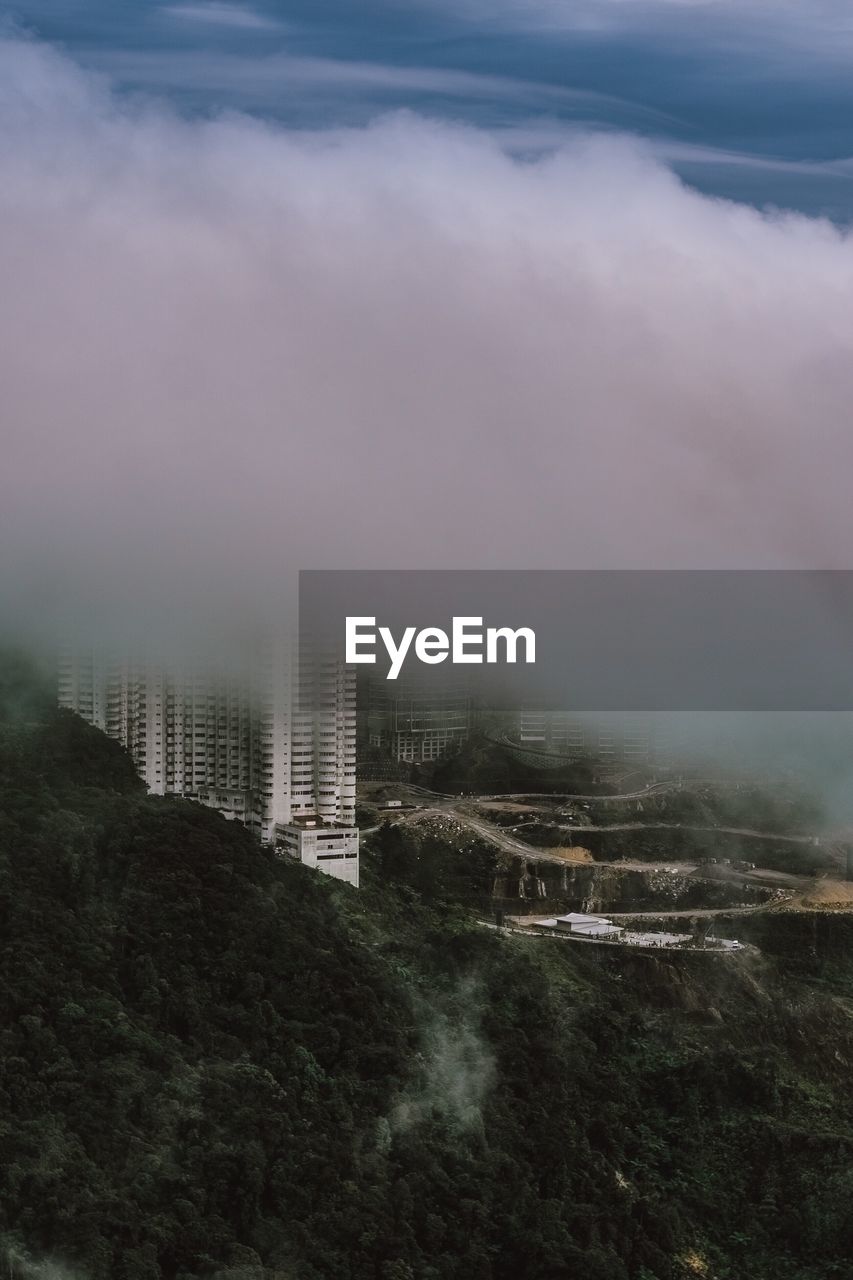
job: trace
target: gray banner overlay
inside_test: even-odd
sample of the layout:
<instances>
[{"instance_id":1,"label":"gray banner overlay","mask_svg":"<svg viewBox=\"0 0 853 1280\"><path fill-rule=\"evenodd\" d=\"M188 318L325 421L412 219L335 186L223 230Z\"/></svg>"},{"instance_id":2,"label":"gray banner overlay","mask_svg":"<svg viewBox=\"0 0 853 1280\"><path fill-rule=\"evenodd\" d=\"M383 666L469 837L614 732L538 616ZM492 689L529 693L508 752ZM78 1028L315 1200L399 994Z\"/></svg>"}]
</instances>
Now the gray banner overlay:
<instances>
[{"instance_id":1,"label":"gray banner overlay","mask_svg":"<svg viewBox=\"0 0 853 1280\"><path fill-rule=\"evenodd\" d=\"M398 642L407 627L451 630L453 617L482 618L482 628L531 628L536 634L535 664L452 665L450 658L432 667L417 660L412 643L398 678L440 682L453 674L464 674L474 691L498 699L541 699L546 705L584 710L828 711L853 709L853 571L381 571L303 571L300 575L300 633L314 642L331 643L343 653L347 617L376 618L375 629L387 627ZM362 669L383 677L390 666L386 650L377 637L377 664Z\"/></svg>"}]
</instances>

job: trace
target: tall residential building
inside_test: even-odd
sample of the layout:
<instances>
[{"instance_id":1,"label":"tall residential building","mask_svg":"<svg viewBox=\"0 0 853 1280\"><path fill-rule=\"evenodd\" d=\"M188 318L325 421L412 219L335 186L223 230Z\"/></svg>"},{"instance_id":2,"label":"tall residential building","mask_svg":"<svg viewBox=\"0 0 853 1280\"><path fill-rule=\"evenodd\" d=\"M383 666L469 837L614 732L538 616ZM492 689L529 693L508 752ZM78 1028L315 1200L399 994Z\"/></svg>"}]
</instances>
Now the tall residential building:
<instances>
[{"instance_id":1,"label":"tall residential building","mask_svg":"<svg viewBox=\"0 0 853 1280\"><path fill-rule=\"evenodd\" d=\"M469 739L472 726L472 701L467 676L454 673L432 673L425 677L404 677L394 682L372 675L360 675L362 708L361 745L364 759L373 751L385 752L395 761L417 764L435 761Z\"/></svg>"},{"instance_id":2,"label":"tall residential building","mask_svg":"<svg viewBox=\"0 0 853 1280\"><path fill-rule=\"evenodd\" d=\"M540 748L563 756L594 757L606 763L660 764L669 756L671 745L667 724L662 718L651 713L600 713L583 717L569 711L553 710L529 704L520 708L516 738L522 746L533 749Z\"/></svg>"},{"instance_id":3,"label":"tall residential building","mask_svg":"<svg viewBox=\"0 0 853 1280\"><path fill-rule=\"evenodd\" d=\"M152 794L174 794L206 804L252 829L262 841L292 849L293 841L284 832L291 823L305 829L355 832L355 670L319 652L294 658L286 646L263 645L239 671L201 659L164 662L111 658L95 651L65 654L59 662L59 701L124 745ZM355 865L333 866L331 856L319 868L358 884L357 852ZM347 841L344 862L352 865L352 840Z\"/></svg>"},{"instance_id":4,"label":"tall residential building","mask_svg":"<svg viewBox=\"0 0 853 1280\"><path fill-rule=\"evenodd\" d=\"M290 807L293 817L313 815L328 821L354 822L356 782L356 693L355 670L326 650L316 649L300 657L292 687L291 760Z\"/></svg>"}]
</instances>

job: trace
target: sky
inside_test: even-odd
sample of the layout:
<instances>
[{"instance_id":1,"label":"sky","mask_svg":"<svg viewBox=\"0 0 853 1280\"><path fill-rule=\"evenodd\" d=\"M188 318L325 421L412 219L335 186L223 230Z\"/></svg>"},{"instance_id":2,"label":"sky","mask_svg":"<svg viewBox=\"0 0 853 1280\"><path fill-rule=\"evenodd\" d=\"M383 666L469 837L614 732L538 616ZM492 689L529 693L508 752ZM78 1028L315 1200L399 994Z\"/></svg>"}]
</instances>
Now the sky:
<instances>
[{"instance_id":1,"label":"sky","mask_svg":"<svg viewBox=\"0 0 853 1280\"><path fill-rule=\"evenodd\" d=\"M253 4L224 0L182 0L157 4L115 0L22 0L8 10L9 19L61 48L83 66L105 72L124 92L167 97L180 111L204 114L230 108L301 128L364 124L380 112L403 108L492 130L523 152L549 146L576 127L626 131L649 140L664 159L699 189L755 203L800 209L846 222L853 212L853 77L853 14L846 0L367 0L357 5L341 0L268 0Z\"/></svg>"},{"instance_id":2,"label":"sky","mask_svg":"<svg viewBox=\"0 0 853 1280\"><path fill-rule=\"evenodd\" d=\"M262 5L204 1L158 5L79 3L24 3L9 11L0 45L0 583L7 616L51 617L70 599L87 609L186 610L198 598L260 610L301 567L851 568L853 268L849 142L853 23L842 4L622 0L365 3Z\"/></svg>"}]
</instances>

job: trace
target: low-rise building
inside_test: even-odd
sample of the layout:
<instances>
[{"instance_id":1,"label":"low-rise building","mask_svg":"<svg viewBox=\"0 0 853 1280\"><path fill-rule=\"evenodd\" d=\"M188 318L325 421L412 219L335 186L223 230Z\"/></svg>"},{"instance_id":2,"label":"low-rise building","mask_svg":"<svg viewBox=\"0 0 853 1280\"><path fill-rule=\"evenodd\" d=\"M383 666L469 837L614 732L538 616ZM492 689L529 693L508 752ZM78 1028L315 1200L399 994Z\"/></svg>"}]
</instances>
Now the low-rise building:
<instances>
[{"instance_id":1,"label":"low-rise building","mask_svg":"<svg viewBox=\"0 0 853 1280\"><path fill-rule=\"evenodd\" d=\"M613 924L609 919L594 915L572 912L561 916L534 922L536 927L574 935L605 940L616 940L622 935L622 927Z\"/></svg>"},{"instance_id":2,"label":"low-rise building","mask_svg":"<svg viewBox=\"0 0 853 1280\"><path fill-rule=\"evenodd\" d=\"M277 824L275 831L275 845L283 855L291 857L305 865L347 882L357 888L359 884L359 828L346 824L327 823L317 818L304 817L285 824Z\"/></svg>"}]
</instances>

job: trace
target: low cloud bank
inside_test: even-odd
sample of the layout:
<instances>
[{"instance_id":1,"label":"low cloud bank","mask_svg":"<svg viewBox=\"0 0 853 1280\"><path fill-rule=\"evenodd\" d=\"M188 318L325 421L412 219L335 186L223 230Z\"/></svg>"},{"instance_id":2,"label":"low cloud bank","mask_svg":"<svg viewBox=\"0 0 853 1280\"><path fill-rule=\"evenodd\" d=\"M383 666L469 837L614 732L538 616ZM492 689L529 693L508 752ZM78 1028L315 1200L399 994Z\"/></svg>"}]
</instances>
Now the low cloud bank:
<instances>
[{"instance_id":1,"label":"low cloud bank","mask_svg":"<svg viewBox=\"0 0 853 1280\"><path fill-rule=\"evenodd\" d=\"M853 244L824 221L769 215L693 193L635 139L576 135L554 154L529 162L510 157L488 133L402 114L354 131L300 133L236 116L187 122L154 102L123 100L47 46L11 37L0 44L0 368L4 454L0 477L0 584L11 614L44 615L70 599L117 608L131 601L228 599L229 607L265 608L297 567L376 566L793 566L848 567L853 528L849 490L853 443L848 424L853 392Z\"/></svg>"}]
</instances>

